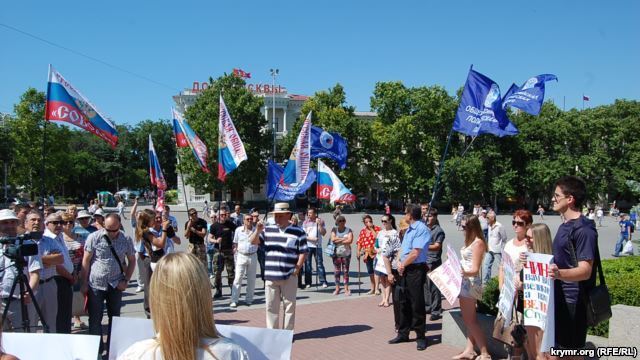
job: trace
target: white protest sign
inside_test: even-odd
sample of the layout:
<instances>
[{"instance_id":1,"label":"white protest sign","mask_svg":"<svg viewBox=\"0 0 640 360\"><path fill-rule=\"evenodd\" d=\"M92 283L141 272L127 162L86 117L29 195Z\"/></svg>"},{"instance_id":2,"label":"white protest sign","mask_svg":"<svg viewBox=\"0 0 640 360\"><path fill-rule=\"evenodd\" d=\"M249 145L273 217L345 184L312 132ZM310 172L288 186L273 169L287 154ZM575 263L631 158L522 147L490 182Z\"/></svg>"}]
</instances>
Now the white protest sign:
<instances>
[{"instance_id":1,"label":"white protest sign","mask_svg":"<svg viewBox=\"0 0 640 360\"><path fill-rule=\"evenodd\" d=\"M238 326L220 325L216 325L219 334L234 341L244 349L252 360L256 359L263 360L289 360L291 357L291 352L293 333L291 330L279 330ZM130 346L139 341L155 337L152 320L136 318L118 317L113 317L109 357L110 360L114 360Z\"/></svg>"},{"instance_id":2,"label":"white protest sign","mask_svg":"<svg viewBox=\"0 0 640 360\"><path fill-rule=\"evenodd\" d=\"M533 253L527 253L527 263L524 269L523 287L524 299L524 324L528 326L536 326L544 331L541 347L541 352L548 352L550 347L554 346L555 333L554 304L554 283L549 274L549 265L553 263L553 255Z\"/></svg>"},{"instance_id":3,"label":"white protest sign","mask_svg":"<svg viewBox=\"0 0 640 360\"><path fill-rule=\"evenodd\" d=\"M512 311L515 294L515 288L514 277L515 273L514 268L514 264L509 254L503 251L502 254L503 283L500 293L497 307L499 311L505 319L505 326L511 323Z\"/></svg>"},{"instance_id":4,"label":"white protest sign","mask_svg":"<svg viewBox=\"0 0 640 360\"><path fill-rule=\"evenodd\" d=\"M2 345L5 352L16 356L21 359L42 359L55 360L84 359L98 359L98 354L100 337L95 335L63 334L35 333L2 333Z\"/></svg>"},{"instance_id":5,"label":"white protest sign","mask_svg":"<svg viewBox=\"0 0 640 360\"><path fill-rule=\"evenodd\" d=\"M445 297L450 304L453 305L461 291L461 284L462 280L461 273L461 266L455 251L454 252L448 244L447 247L447 251L448 259L439 266L428 274L429 277Z\"/></svg>"}]
</instances>

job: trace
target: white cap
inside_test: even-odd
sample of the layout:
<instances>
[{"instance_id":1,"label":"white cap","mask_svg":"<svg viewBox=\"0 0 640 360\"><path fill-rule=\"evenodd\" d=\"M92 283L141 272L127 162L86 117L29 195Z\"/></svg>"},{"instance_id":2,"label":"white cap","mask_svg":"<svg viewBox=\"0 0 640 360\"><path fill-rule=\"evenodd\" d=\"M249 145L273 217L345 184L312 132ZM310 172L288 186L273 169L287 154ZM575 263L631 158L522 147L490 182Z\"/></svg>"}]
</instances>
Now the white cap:
<instances>
[{"instance_id":1,"label":"white cap","mask_svg":"<svg viewBox=\"0 0 640 360\"><path fill-rule=\"evenodd\" d=\"M13 211L9 209L2 209L4 210L0 210L0 221L11 220L19 220L14 211Z\"/></svg>"},{"instance_id":2,"label":"white cap","mask_svg":"<svg viewBox=\"0 0 640 360\"><path fill-rule=\"evenodd\" d=\"M100 216L104 218L105 217L104 212L101 208L97 209L94 213L94 217L96 216Z\"/></svg>"}]
</instances>

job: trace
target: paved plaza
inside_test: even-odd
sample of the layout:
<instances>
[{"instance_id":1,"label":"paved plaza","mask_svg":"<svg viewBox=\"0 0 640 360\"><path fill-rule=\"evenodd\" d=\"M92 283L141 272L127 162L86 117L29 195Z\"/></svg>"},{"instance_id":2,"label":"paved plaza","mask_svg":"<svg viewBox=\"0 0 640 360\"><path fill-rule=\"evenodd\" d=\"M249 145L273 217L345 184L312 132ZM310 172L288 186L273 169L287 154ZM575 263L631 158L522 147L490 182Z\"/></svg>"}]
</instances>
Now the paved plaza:
<instances>
[{"instance_id":1,"label":"paved plaza","mask_svg":"<svg viewBox=\"0 0 640 360\"><path fill-rule=\"evenodd\" d=\"M387 341L395 336L392 307L384 308L376 306L381 301L378 296L366 295L370 287L365 265L361 264L359 277L356 257L352 257L350 265L350 286L353 294L347 298L342 291L338 296L332 294L334 289L333 264L330 257L324 255L324 262L329 288L315 287L315 273L313 277L314 286L309 289L298 290L297 299L296 329L291 358L298 359L356 358L368 358L396 354L408 359L417 358L441 359L448 358L462 350L441 344L441 320L427 323L428 349L424 352L418 353L415 348L415 342L388 346ZM230 288L225 285L223 289L223 298L214 302L214 311L217 323L242 326L265 327L264 294L263 283L257 275L255 300L251 306L245 306L242 295L237 309L230 309ZM610 258L618 233L617 220L607 216L602 227L598 227L600 250L603 258ZM142 307L143 293L135 293L136 284L133 280L123 297L122 317L145 317ZM463 241L462 232L457 230L449 215L442 215L439 220L446 234L445 244L459 251ZM354 230L354 244L362 225L361 218L363 213L346 214L347 226ZM510 215L498 215L498 221L505 225L509 239L514 236ZM559 216L545 216L544 221L550 228L554 236L560 222ZM186 212L173 212L182 227L186 221ZM334 223L331 214L323 213L319 216L327 223L328 228ZM129 221L125 221L125 231L129 234L133 233ZM380 214L374 214L373 218L376 225L380 225ZM176 247L179 251L184 251L188 247L183 239L183 244ZM227 284L225 271L223 275L223 284ZM540 222L540 218L536 215L533 222ZM493 275L498 270L495 265ZM396 220L402 215L396 214Z\"/></svg>"}]
</instances>

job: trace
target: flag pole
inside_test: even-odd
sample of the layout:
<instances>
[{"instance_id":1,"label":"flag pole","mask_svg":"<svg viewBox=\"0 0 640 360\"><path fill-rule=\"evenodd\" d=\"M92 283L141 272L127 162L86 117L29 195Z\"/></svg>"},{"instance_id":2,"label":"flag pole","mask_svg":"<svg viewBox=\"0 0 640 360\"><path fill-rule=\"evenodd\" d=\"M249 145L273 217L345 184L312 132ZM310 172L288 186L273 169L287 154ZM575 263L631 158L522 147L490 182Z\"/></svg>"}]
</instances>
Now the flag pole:
<instances>
[{"instance_id":1,"label":"flag pole","mask_svg":"<svg viewBox=\"0 0 640 360\"><path fill-rule=\"evenodd\" d=\"M582 110L584 110L584 103L585 100L584 96L584 92L582 95Z\"/></svg>"},{"instance_id":2,"label":"flag pole","mask_svg":"<svg viewBox=\"0 0 640 360\"><path fill-rule=\"evenodd\" d=\"M445 167L445 161L448 151L453 133L454 132L453 127L453 123L451 129L448 135L447 142L439 166L438 173L436 174L436 178L431 199L429 202L427 210L427 214L429 214L437 193L440 180Z\"/></svg>"},{"instance_id":3,"label":"flag pole","mask_svg":"<svg viewBox=\"0 0 640 360\"><path fill-rule=\"evenodd\" d=\"M183 195L187 211L189 210L189 206L187 198L186 190L185 186L185 182L184 180L182 171L181 170L179 171L181 180L182 181ZM178 164L182 163L181 162L181 157L179 153L179 149L176 145L176 153L178 161ZM176 140L176 144L177 146L177 142ZM210 214L206 214L207 216Z\"/></svg>"}]
</instances>

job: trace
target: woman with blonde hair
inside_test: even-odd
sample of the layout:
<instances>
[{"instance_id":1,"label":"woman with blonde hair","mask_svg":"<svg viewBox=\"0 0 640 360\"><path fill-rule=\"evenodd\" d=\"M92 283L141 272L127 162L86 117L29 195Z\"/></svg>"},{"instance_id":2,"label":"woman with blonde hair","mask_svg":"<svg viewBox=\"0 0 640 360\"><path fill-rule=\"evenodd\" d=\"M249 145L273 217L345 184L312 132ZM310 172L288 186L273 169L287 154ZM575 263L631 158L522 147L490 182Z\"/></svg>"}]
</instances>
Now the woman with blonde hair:
<instances>
[{"instance_id":1,"label":"woman with blonde hair","mask_svg":"<svg viewBox=\"0 0 640 360\"><path fill-rule=\"evenodd\" d=\"M474 359L477 355L473 347L478 347L481 353L478 357L479 360L491 359L487 346L487 340L481 329L477 320L476 307L477 300L482 298L482 276L481 271L484 255L487 251L487 246L478 217L474 215L466 215L461 222L461 227L464 232L464 245L461 249L462 281L462 288L459 297L460 306L464 324L467 329L467 343L463 352L453 357L452 359Z\"/></svg>"},{"instance_id":2,"label":"woman with blonde hair","mask_svg":"<svg viewBox=\"0 0 640 360\"><path fill-rule=\"evenodd\" d=\"M546 224L542 223L537 223L532 225L527 229L525 239L528 252L535 253L552 255L552 239L550 230ZM526 350L528 359L537 360L543 360L548 358L548 354L540 352L544 331L537 326L525 326L527 333L527 339L524 345ZM518 291L522 291L522 284L518 275L515 282ZM526 253L521 253L520 258L521 262L526 264Z\"/></svg>"},{"instance_id":3,"label":"woman with blonde hair","mask_svg":"<svg viewBox=\"0 0 640 360\"><path fill-rule=\"evenodd\" d=\"M219 359L242 360L248 359L247 353L232 340L220 336L215 327L211 291L206 269L202 266L202 262L192 254L182 252L165 255L158 263L150 283L151 298L150 303L153 314L153 326L156 333L155 338L136 342L117 358L122 360L135 359L162 359L171 360L194 359Z\"/></svg>"}]
</instances>

